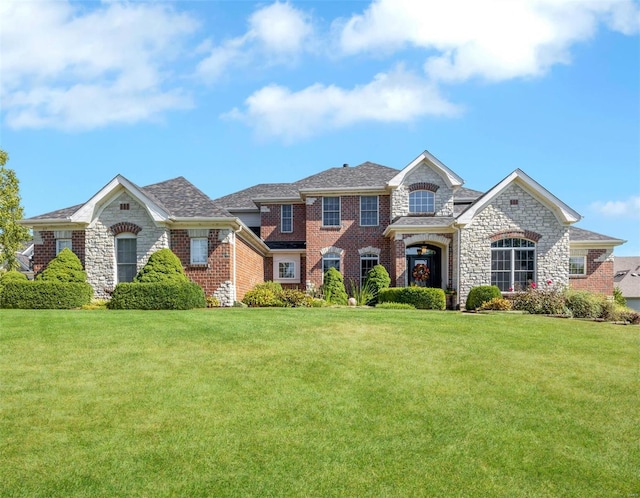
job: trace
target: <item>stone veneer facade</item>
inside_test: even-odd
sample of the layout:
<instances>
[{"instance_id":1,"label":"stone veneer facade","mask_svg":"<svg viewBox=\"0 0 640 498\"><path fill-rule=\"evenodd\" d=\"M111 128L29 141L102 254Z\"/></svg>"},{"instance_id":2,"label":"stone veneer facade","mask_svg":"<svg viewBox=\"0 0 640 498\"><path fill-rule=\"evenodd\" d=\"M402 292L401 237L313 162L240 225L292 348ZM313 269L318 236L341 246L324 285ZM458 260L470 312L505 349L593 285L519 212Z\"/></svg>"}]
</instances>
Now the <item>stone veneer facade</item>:
<instances>
[{"instance_id":1,"label":"stone veneer facade","mask_svg":"<svg viewBox=\"0 0 640 498\"><path fill-rule=\"evenodd\" d=\"M540 283L550 280L556 285L565 286L569 284L569 226L562 224L551 210L517 185L511 185L495 198L493 202L476 215L472 223L461 229L460 272L460 285L458 292L460 303L464 303L471 287L482 285L490 285L491 273L491 243L500 238L536 238L536 281Z\"/></svg>"},{"instance_id":2,"label":"stone veneer facade","mask_svg":"<svg viewBox=\"0 0 640 498\"><path fill-rule=\"evenodd\" d=\"M96 298L107 298L115 287L117 276L115 247L115 237L120 236L126 236L127 232L114 235L112 227L122 223L127 223L141 228L136 235L137 243L137 271L142 268L152 253L160 249L169 247L169 237L168 230L163 227L157 227L143 206L127 193L122 193L116 197L103 208L94 221L85 231L86 242L85 247L86 268L88 281L94 289ZM121 205L129 207L121 210Z\"/></svg>"},{"instance_id":3,"label":"stone veneer facade","mask_svg":"<svg viewBox=\"0 0 640 498\"><path fill-rule=\"evenodd\" d=\"M430 168L422 164L404 178L403 184L392 192L391 207L391 218L395 218L409 215L409 196L412 184L429 184L437 187L434 192L434 196L435 216L453 216L453 192L452 188L448 187L440 176Z\"/></svg>"}]
</instances>

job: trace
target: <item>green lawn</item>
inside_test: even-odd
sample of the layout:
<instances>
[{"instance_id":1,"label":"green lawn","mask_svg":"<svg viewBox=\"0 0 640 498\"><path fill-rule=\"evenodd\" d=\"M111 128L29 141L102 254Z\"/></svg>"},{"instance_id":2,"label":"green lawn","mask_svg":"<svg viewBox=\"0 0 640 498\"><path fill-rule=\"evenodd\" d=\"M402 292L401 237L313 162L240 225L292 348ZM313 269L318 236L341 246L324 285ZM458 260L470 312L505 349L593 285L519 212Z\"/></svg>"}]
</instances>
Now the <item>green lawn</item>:
<instances>
[{"instance_id":1,"label":"green lawn","mask_svg":"<svg viewBox=\"0 0 640 498\"><path fill-rule=\"evenodd\" d=\"M171 496L437 496L572 497L637 496L640 491L640 327L521 315L325 308L321 309L221 309L184 312L54 311L0 310L0 496L56 497Z\"/></svg>"}]
</instances>

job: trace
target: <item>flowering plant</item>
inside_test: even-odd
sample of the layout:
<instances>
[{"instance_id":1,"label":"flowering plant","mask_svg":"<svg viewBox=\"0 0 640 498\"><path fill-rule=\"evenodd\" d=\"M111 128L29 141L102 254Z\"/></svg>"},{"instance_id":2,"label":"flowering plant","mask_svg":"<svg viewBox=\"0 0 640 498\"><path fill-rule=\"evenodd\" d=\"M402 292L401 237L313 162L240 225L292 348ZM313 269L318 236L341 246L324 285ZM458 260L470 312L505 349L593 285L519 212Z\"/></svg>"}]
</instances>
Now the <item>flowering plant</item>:
<instances>
[{"instance_id":1,"label":"flowering plant","mask_svg":"<svg viewBox=\"0 0 640 498\"><path fill-rule=\"evenodd\" d=\"M414 280L420 282L424 282L428 280L430 275L430 271L426 264L420 263L415 265L412 273Z\"/></svg>"}]
</instances>

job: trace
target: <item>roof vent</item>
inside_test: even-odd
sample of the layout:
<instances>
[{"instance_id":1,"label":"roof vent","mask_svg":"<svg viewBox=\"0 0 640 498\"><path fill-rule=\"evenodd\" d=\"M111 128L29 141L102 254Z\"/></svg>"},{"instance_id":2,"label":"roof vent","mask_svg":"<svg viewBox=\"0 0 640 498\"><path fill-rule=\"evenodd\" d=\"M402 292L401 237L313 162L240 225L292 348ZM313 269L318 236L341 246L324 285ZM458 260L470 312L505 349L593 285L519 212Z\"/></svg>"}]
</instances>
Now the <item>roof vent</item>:
<instances>
[{"instance_id":1,"label":"roof vent","mask_svg":"<svg viewBox=\"0 0 640 498\"><path fill-rule=\"evenodd\" d=\"M344 163L343 166L343 168L348 168L349 166L349 164L348 163Z\"/></svg>"}]
</instances>

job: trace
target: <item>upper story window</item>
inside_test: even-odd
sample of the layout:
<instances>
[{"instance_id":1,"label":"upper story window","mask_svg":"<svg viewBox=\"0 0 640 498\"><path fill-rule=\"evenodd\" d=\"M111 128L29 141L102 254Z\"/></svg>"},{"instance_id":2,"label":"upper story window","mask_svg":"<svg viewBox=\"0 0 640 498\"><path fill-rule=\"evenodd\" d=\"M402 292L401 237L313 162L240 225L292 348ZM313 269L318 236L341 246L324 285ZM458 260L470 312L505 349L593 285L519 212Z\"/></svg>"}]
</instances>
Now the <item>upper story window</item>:
<instances>
[{"instance_id":1,"label":"upper story window","mask_svg":"<svg viewBox=\"0 0 640 498\"><path fill-rule=\"evenodd\" d=\"M423 190L417 190L409 193L409 213L431 213L435 212L435 197L434 192Z\"/></svg>"},{"instance_id":2,"label":"upper story window","mask_svg":"<svg viewBox=\"0 0 640 498\"><path fill-rule=\"evenodd\" d=\"M58 254L65 248L72 250L72 239L68 238L63 238L59 239L56 239L56 255Z\"/></svg>"},{"instance_id":3,"label":"upper story window","mask_svg":"<svg viewBox=\"0 0 640 498\"><path fill-rule=\"evenodd\" d=\"M574 276L582 276L586 275L586 256L577 256L571 255L569 262L569 275Z\"/></svg>"},{"instance_id":4,"label":"upper story window","mask_svg":"<svg viewBox=\"0 0 640 498\"><path fill-rule=\"evenodd\" d=\"M340 204L340 197L323 197L322 210L322 225L326 227L333 227L341 225Z\"/></svg>"},{"instance_id":5,"label":"upper story window","mask_svg":"<svg viewBox=\"0 0 640 498\"><path fill-rule=\"evenodd\" d=\"M360 196L360 226L377 226L379 222L379 207L378 196Z\"/></svg>"},{"instance_id":6,"label":"upper story window","mask_svg":"<svg viewBox=\"0 0 640 498\"><path fill-rule=\"evenodd\" d=\"M289 233L293 232L293 206L290 204L282 204L281 207L281 232L285 233Z\"/></svg>"},{"instance_id":7,"label":"upper story window","mask_svg":"<svg viewBox=\"0 0 640 498\"><path fill-rule=\"evenodd\" d=\"M199 238L190 238L190 264L195 265L203 265L207 264L208 260L208 238L197 237Z\"/></svg>"},{"instance_id":8,"label":"upper story window","mask_svg":"<svg viewBox=\"0 0 640 498\"><path fill-rule=\"evenodd\" d=\"M497 285L502 292L524 290L530 284L535 282L535 262L536 256L535 243L527 239L513 238L507 238L495 241L491 245L491 285Z\"/></svg>"}]
</instances>

